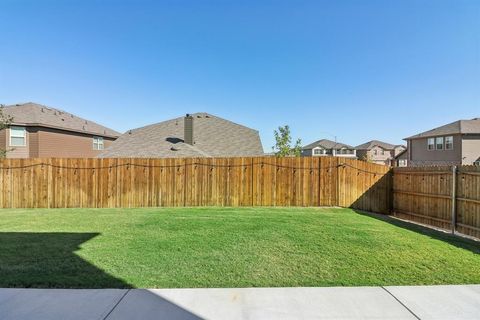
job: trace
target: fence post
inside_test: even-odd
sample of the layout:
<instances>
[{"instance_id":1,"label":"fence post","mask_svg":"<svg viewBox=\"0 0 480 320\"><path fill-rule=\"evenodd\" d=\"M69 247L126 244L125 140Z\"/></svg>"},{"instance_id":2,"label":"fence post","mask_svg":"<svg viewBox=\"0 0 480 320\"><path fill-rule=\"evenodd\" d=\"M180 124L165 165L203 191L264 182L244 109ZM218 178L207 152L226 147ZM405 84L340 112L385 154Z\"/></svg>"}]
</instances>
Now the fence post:
<instances>
[{"instance_id":1,"label":"fence post","mask_svg":"<svg viewBox=\"0 0 480 320\"><path fill-rule=\"evenodd\" d=\"M457 170L457 166L455 165L453 166L452 167L452 194L451 205L452 203L451 210L452 215L451 218L451 230L452 234L455 234L456 230L457 211L456 208L456 190Z\"/></svg>"}]
</instances>

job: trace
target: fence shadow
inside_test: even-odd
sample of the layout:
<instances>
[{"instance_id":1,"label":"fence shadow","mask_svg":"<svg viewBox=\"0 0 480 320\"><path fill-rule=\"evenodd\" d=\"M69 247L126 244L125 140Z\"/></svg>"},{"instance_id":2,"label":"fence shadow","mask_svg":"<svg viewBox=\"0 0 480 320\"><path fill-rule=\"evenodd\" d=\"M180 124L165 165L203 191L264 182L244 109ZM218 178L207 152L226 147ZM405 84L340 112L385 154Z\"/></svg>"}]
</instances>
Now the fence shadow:
<instances>
[{"instance_id":1,"label":"fence shadow","mask_svg":"<svg viewBox=\"0 0 480 320\"><path fill-rule=\"evenodd\" d=\"M375 182L355 199L349 207L355 209L378 213L389 214L391 213L393 206L393 197L391 192L393 183L393 176L391 171L384 174Z\"/></svg>"},{"instance_id":2,"label":"fence shadow","mask_svg":"<svg viewBox=\"0 0 480 320\"><path fill-rule=\"evenodd\" d=\"M81 249L81 244L96 237L100 233L42 233L20 232L0 232L0 287L47 288L132 288L129 284L122 280L108 274L74 253Z\"/></svg>"},{"instance_id":3,"label":"fence shadow","mask_svg":"<svg viewBox=\"0 0 480 320\"><path fill-rule=\"evenodd\" d=\"M356 209L353 209L356 213L388 223L392 225L406 229L429 237L434 239L443 241L462 249L468 250L475 254L480 254L480 242L466 238L464 238L450 234L437 230L412 223L396 219L390 216L379 214L371 213Z\"/></svg>"}]
</instances>

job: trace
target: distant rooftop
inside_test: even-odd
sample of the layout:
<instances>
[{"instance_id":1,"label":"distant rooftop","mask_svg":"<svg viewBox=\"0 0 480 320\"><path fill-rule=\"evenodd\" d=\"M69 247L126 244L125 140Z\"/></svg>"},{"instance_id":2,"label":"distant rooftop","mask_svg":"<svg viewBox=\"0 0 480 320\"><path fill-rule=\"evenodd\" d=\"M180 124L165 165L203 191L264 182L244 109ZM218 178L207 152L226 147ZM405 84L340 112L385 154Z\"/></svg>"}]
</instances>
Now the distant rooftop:
<instances>
[{"instance_id":1,"label":"distant rooftop","mask_svg":"<svg viewBox=\"0 0 480 320\"><path fill-rule=\"evenodd\" d=\"M405 138L405 140L434 136L446 135L451 134L480 134L480 118L475 118L470 120L460 120L426 131L416 135Z\"/></svg>"},{"instance_id":2,"label":"distant rooftop","mask_svg":"<svg viewBox=\"0 0 480 320\"><path fill-rule=\"evenodd\" d=\"M185 117L180 117L128 131L119 138L99 156L104 158L121 157L141 157L164 158L197 157L210 157L259 156L264 154L262 145L258 131L230 121L204 112L190 114L193 119L193 144L186 143L184 138L185 132L184 128L185 122Z\"/></svg>"},{"instance_id":3,"label":"distant rooftop","mask_svg":"<svg viewBox=\"0 0 480 320\"><path fill-rule=\"evenodd\" d=\"M5 106L3 110L5 114L13 117L13 125L39 126L83 133L115 138L121 135L120 133L89 120L84 119L62 110L49 107L35 103L30 102L26 103Z\"/></svg>"},{"instance_id":4,"label":"distant rooftop","mask_svg":"<svg viewBox=\"0 0 480 320\"><path fill-rule=\"evenodd\" d=\"M398 147L403 146L401 145L395 145L387 143L382 141L377 140L373 140L357 146L356 145L355 149L360 150L371 150L373 147L378 146L386 150L392 150Z\"/></svg>"},{"instance_id":5,"label":"distant rooftop","mask_svg":"<svg viewBox=\"0 0 480 320\"><path fill-rule=\"evenodd\" d=\"M302 148L303 150L307 150L312 149L316 147L321 147L325 149L340 149L342 148L353 149L355 148L351 146L343 143L333 141L326 139L322 139L314 142L303 147Z\"/></svg>"}]
</instances>

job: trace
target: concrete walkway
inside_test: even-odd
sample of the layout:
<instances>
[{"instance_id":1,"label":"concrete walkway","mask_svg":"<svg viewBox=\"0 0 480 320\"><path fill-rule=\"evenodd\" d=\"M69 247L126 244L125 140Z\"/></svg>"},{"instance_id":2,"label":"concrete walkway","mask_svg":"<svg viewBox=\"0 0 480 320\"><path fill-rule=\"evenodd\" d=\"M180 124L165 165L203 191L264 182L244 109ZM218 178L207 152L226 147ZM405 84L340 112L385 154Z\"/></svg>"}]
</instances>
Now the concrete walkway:
<instances>
[{"instance_id":1,"label":"concrete walkway","mask_svg":"<svg viewBox=\"0 0 480 320\"><path fill-rule=\"evenodd\" d=\"M27 319L100 319L105 320L122 319L289 319L480 319L480 285L465 285L461 286L384 287L353 287L309 288L255 288L233 289L162 289L154 290L134 289L130 290L108 289L0 289L0 319L5 320L14 319L18 320Z\"/></svg>"}]
</instances>

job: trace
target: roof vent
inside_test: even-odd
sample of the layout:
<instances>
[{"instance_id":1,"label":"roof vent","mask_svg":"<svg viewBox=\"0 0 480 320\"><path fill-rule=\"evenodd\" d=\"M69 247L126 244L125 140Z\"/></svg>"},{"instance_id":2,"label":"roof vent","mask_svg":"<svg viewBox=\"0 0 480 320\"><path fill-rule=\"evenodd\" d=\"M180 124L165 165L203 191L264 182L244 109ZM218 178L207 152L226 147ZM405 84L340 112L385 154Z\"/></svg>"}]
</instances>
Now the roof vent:
<instances>
[{"instance_id":1,"label":"roof vent","mask_svg":"<svg viewBox=\"0 0 480 320\"><path fill-rule=\"evenodd\" d=\"M478 118L474 118L471 120L480 120L480 118L476 117Z\"/></svg>"},{"instance_id":2,"label":"roof vent","mask_svg":"<svg viewBox=\"0 0 480 320\"><path fill-rule=\"evenodd\" d=\"M129 130L128 133L130 136L132 134L132 130Z\"/></svg>"},{"instance_id":3,"label":"roof vent","mask_svg":"<svg viewBox=\"0 0 480 320\"><path fill-rule=\"evenodd\" d=\"M41 111L43 114L44 112L44 108L42 106Z\"/></svg>"},{"instance_id":4,"label":"roof vent","mask_svg":"<svg viewBox=\"0 0 480 320\"><path fill-rule=\"evenodd\" d=\"M172 151L178 151L179 149L173 146L169 149Z\"/></svg>"}]
</instances>

